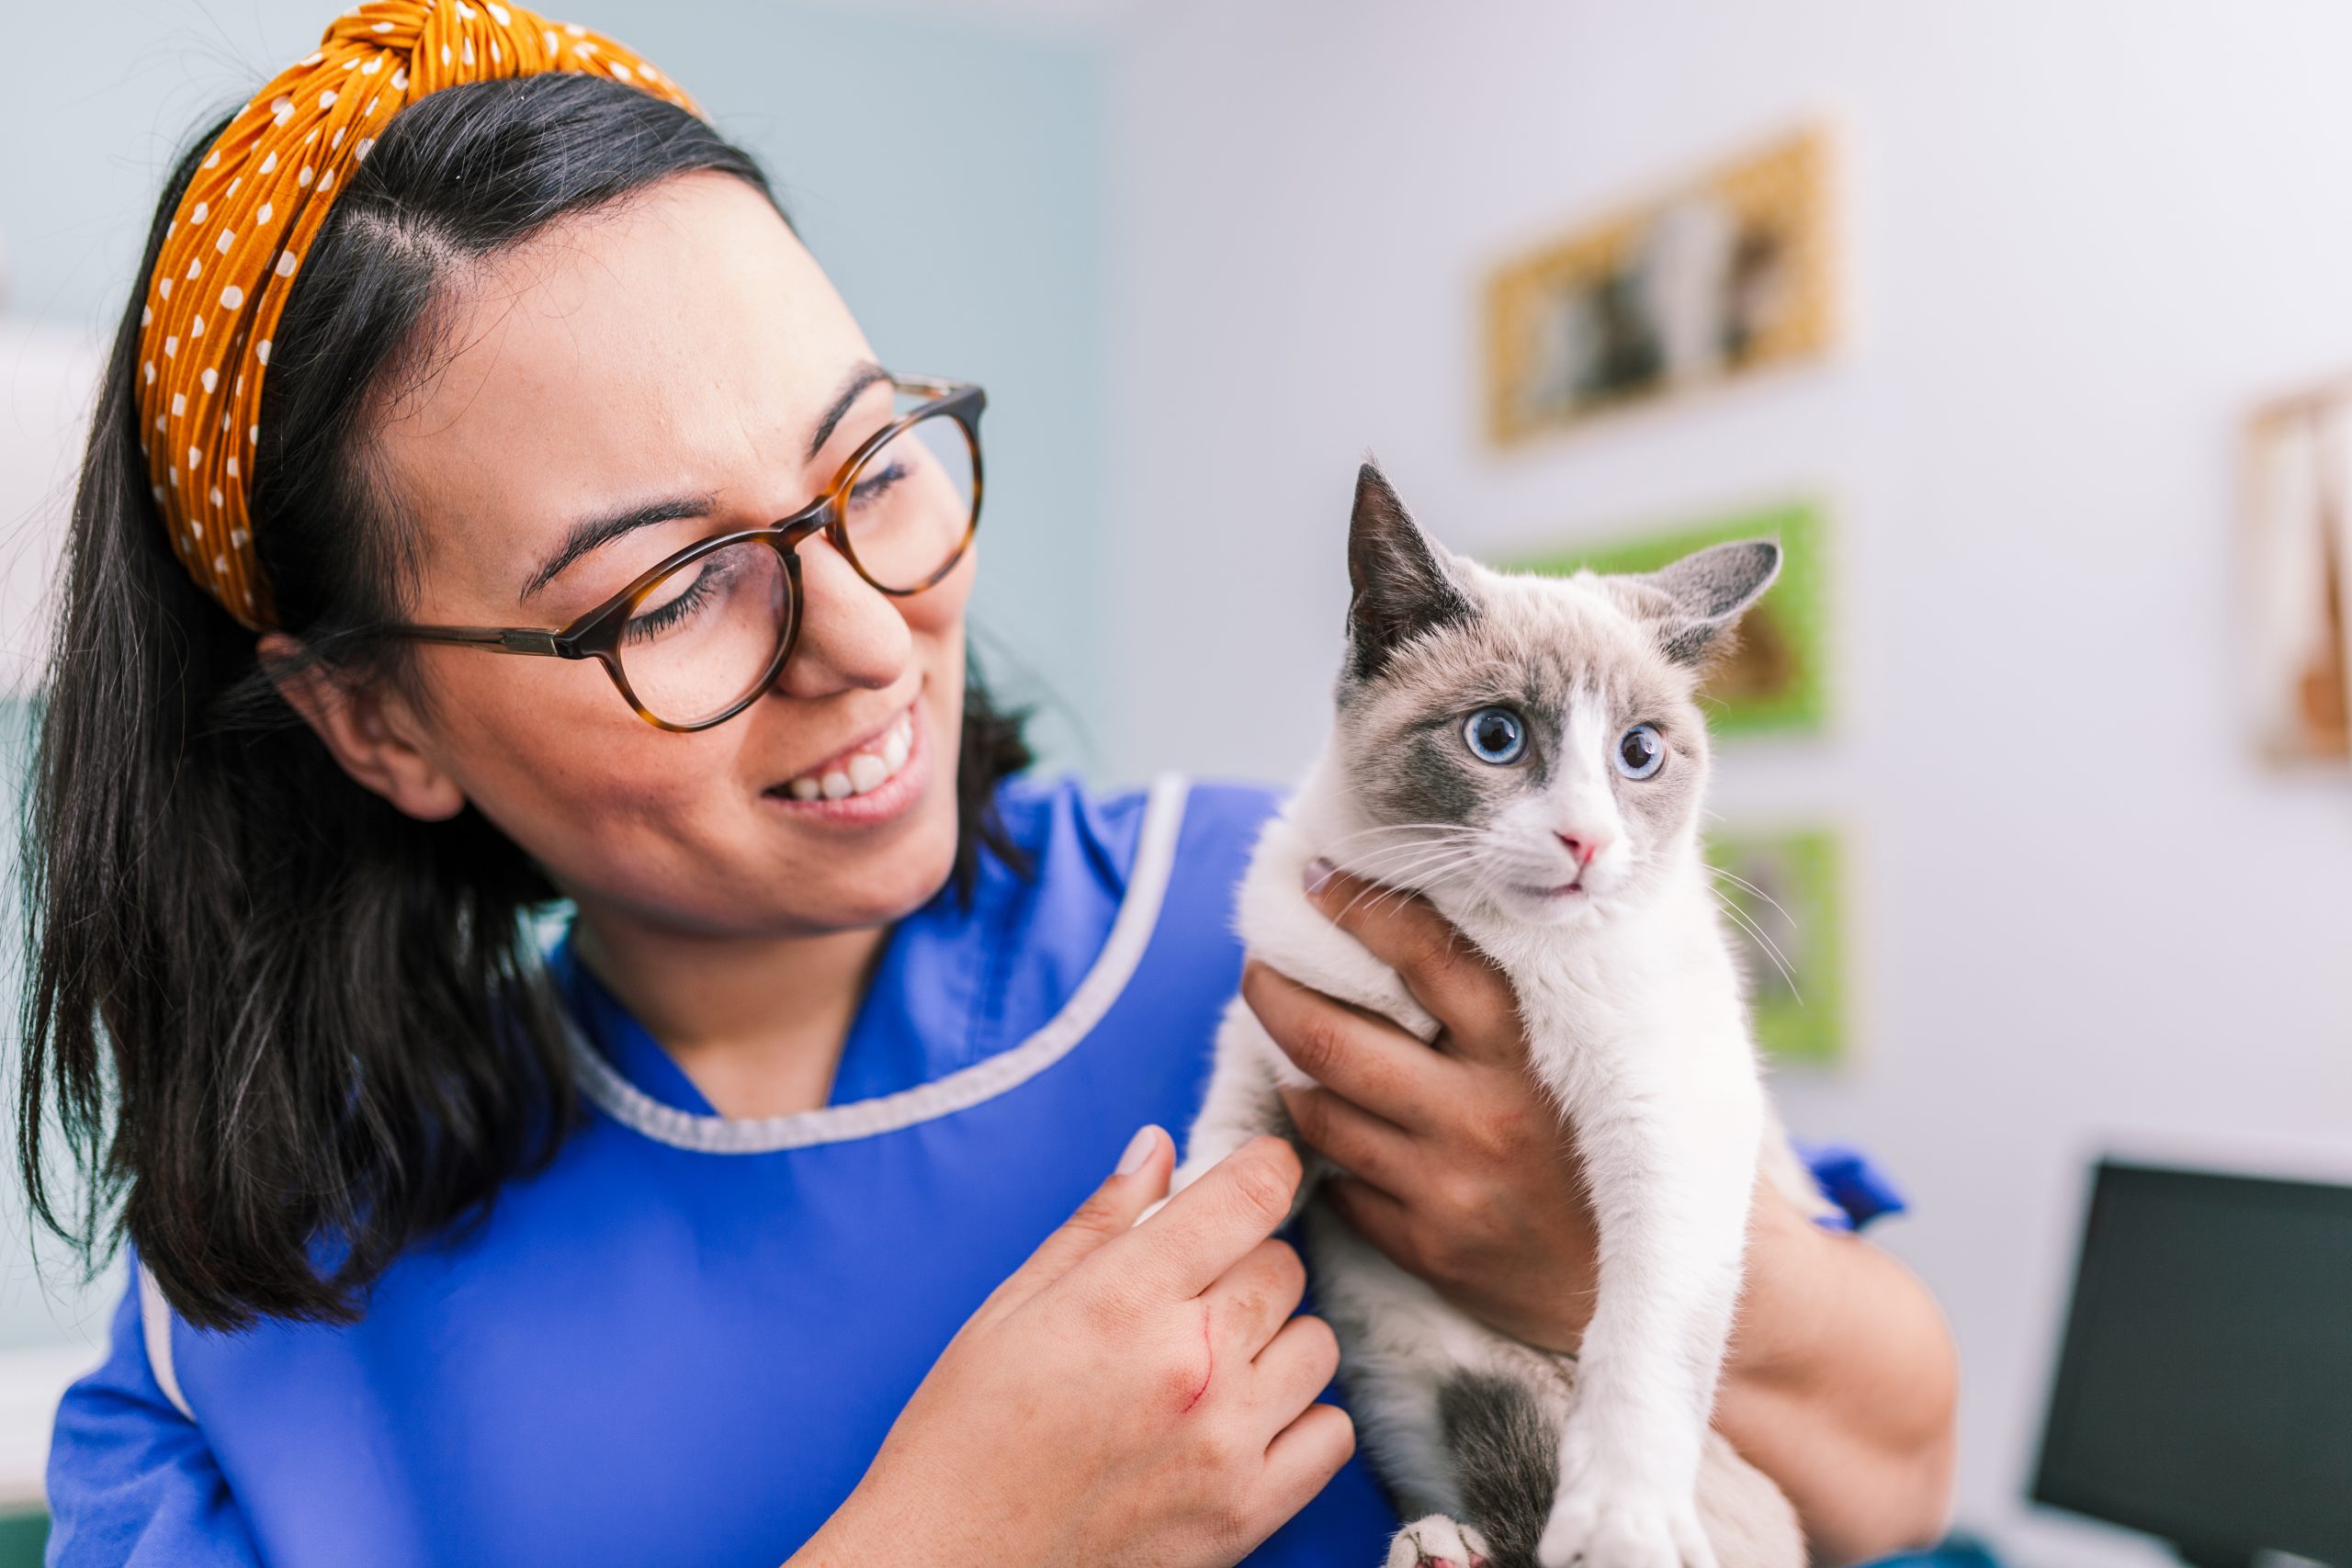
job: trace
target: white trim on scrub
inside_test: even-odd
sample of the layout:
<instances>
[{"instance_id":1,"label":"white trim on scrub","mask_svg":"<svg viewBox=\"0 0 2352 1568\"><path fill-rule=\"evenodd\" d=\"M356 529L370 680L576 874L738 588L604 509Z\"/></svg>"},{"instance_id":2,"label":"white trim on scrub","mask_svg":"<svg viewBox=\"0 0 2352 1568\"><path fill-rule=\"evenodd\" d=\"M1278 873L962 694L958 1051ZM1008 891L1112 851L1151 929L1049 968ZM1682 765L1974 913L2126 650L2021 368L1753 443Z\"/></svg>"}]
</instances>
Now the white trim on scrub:
<instances>
[{"instance_id":1,"label":"white trim on scrub","mask_svg":"<svg viewBox=\"0 0 2352 1568\"><path fill-rule=\"evenodd\" d=\"M141 1259L137 1266L141 1321L143 1343L153 1375L164 1397L184 1416L192 1422L196 1419L176 1379L170 1336L172 1312L161 1287Z\"/></svg>"},{"instance_id":2,"label":"white trim on scrub","mask_svg":"<svg viewBox=\"0 0 2352 1568\"><path fill-rule=\"evenodd\" d=\"M1132 977L1157 925L1174 863L1188 791L1187 780L1171 774L1156 780L1149 792L1127 887L1104 947L1058 1014L1017 1046L926 1084L858 1101L769 1118L737 1119L684 1111L658 1101L624 1078L574 1026L569 1032L584 1093L616 1121L657 1141L684 1149L711 1154L758 1154L874 1136L963 1111L1016 1088L1063 1057L1101 1021ZM170 1332L173 1315L160 1287L141 1264L138 1269L142 1338L152 1371L163 1394L185 1417L195 1419L175 1376Z\"/></svg>"},{"instance_id":3,"label":"white trim on scrub","mask_svg":"<svg viewBox=\"0 0 2352 1568\"><path fill-rule=\"evenodd\" d=\"M616 1120L658 1142L707 1154L760 1154L874 1136L963 1111L1012 1089L1059 1060L1099 1023L1133 976L1156 926L1171 873L1188 789L1183 777L1169 774L1155 781L1149 792L1126 891L1103 949L1057 1015L1020 1044L933 1081L862 1100L766 1118L732 1118L690 1112L664 1104L631 1084L574 1027L571 1039L584 1093Z\"/></svg>"}]
</instances>

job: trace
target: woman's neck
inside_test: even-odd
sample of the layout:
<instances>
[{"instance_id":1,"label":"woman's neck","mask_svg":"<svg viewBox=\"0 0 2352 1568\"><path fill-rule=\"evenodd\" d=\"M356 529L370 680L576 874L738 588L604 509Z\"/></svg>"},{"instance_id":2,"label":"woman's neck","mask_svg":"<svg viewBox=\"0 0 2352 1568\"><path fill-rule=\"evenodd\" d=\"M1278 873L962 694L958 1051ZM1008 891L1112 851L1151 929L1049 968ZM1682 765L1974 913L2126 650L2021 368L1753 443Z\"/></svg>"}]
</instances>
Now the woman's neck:
<instances>
[{"instance_id":1,"label":"woman's neck","mask_svg":"<svg viewBox=\"0 0 2352 1568\"><path fill-rule=\"evenodd\" d=\"M730 939L656 927L623 915L582 908L573 935L576 953L665 1049L718 1114L741 1118L768 1117L811 1110L827 1104L846 1037L888 931L881 927L785 938Z\"/></svg>"}]
</instances>

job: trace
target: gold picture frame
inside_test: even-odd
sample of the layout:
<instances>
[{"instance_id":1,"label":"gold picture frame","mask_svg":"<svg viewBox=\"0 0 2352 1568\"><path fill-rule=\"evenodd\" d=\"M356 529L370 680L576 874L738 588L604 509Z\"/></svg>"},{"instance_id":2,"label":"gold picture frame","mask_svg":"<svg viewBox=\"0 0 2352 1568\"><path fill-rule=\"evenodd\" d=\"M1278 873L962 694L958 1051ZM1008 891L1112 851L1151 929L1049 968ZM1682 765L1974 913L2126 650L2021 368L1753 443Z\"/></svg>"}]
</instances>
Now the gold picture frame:
<instances>
[{"instance_id":1,"label":"gold picture frame","mask_svg":"<svg viewBox=\"0 0 2352 1568\"><path fill-rule=\"evenodd\" d=\"M2316 765L2338 772L2352 764L2352 378L2324 384L2276 400L2256 411L2245 430L2244 478L2245 634L2250 686L2246 697L2260 752L2272 764L2291 767Z\"/></svg>"},{"instance_id":2,"label":"gold picture frame","mask_svg":"<svg viewBox=\"0 0 2352 1568\"><path fill-rule=\"evenodd\" d=\"M1498 268L1485 288L1486 428L1498 447L1580 425L1596 416L1819 356L1838 335L1833 141L1826 127L1808 124L1743 156L1555 240Z\"/></svg>"}]
</instances>

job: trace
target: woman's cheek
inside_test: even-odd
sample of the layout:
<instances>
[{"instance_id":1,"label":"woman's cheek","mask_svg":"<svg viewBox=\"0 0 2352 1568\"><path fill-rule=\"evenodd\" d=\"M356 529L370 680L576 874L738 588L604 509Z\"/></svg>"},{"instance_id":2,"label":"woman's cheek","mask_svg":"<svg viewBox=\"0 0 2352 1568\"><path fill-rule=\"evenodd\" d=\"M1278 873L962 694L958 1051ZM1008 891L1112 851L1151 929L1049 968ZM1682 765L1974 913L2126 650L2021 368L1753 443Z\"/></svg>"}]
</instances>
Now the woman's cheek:
<instances>
[{"instance_id":1,"label":"woman's cheek","mask_svg":"<svg viewBox=\"0 0 2352 1568\"><path fill-rule=\"evenodd\" d=\"M933 801L944 792L951 816L954 809L955 776L961 739L961 719L966 677L966 609L977 569L977 547L968 552L953 573L931 591L901 602L907 621L921 649L925 670L924 691L934 750Z\"/></svg>"},{"instance_id":2,"label":"woman's cheek","mask_svg":"<svg viewBox=\"0 0 2352 1568\"><path fill-rule=\"evenodd\" d=\"M898 601L903 617L918 637L943 637L952 640L960 651L967 602L976 579L980 551L976 541L948 577L923 592Z\"/></svg>"}]
</instances>

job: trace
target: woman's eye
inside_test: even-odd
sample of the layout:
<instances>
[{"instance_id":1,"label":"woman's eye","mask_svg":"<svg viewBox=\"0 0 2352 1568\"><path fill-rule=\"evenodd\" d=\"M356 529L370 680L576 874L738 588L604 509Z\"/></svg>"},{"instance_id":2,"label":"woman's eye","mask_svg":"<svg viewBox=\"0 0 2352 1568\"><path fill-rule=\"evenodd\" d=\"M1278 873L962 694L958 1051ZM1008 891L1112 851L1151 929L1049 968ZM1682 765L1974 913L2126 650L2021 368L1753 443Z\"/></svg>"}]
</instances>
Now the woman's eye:
<instances>
[{"instance_id":1,"label":"woman's eye","mask_svg":"<svg viewBox=\"0 0 2352 1568\"><path fill-rule=\"evenodd\" d=\"M1654 776L1662 765L1666 753L1663 739L1656 728L1648 724L1638 724L1623 733L1616 746L1615 758L1617 770L1628 779L1642 780Z\"/></svg>"},{"instance_id":2,"label":"woman's eye","mask_svg":"<svg viewBox=\"0 0 2352 1568\"><path fill-rule=\"evenodd\" d=\"M905 463L894 455L892 460L879 468L862 475L852 490L851 502L854 506L867 506L881 499L907 477Z\"/></svg>"},{"instance_id":3,"label":"woman's eye","mask_svg":"<svg viewBox=\"0 0 2352 1568\"><path fill-rule=\"evenodd\" d=\"M1464 726L1464 739L1470 750L1482 761L1498 766L1516 761L1525 749L1525 728L1519 716L1509 708L1495 706L1481 709L1470 715Z\"/></svg>"},{"instance_id":4,"label":"woman's eye","mask_svg":"<svg viewBox=\"0 0 2352 1568\"><path fill-rule=\"evenodd\" d=\"M669 634L685 624L714 599L733 570L730 550L722 550L690 571L683 568L656 587L649 600L641 604L625 625L624 638L631 642L643 642Z\"/></svg>"}]
</instances>

